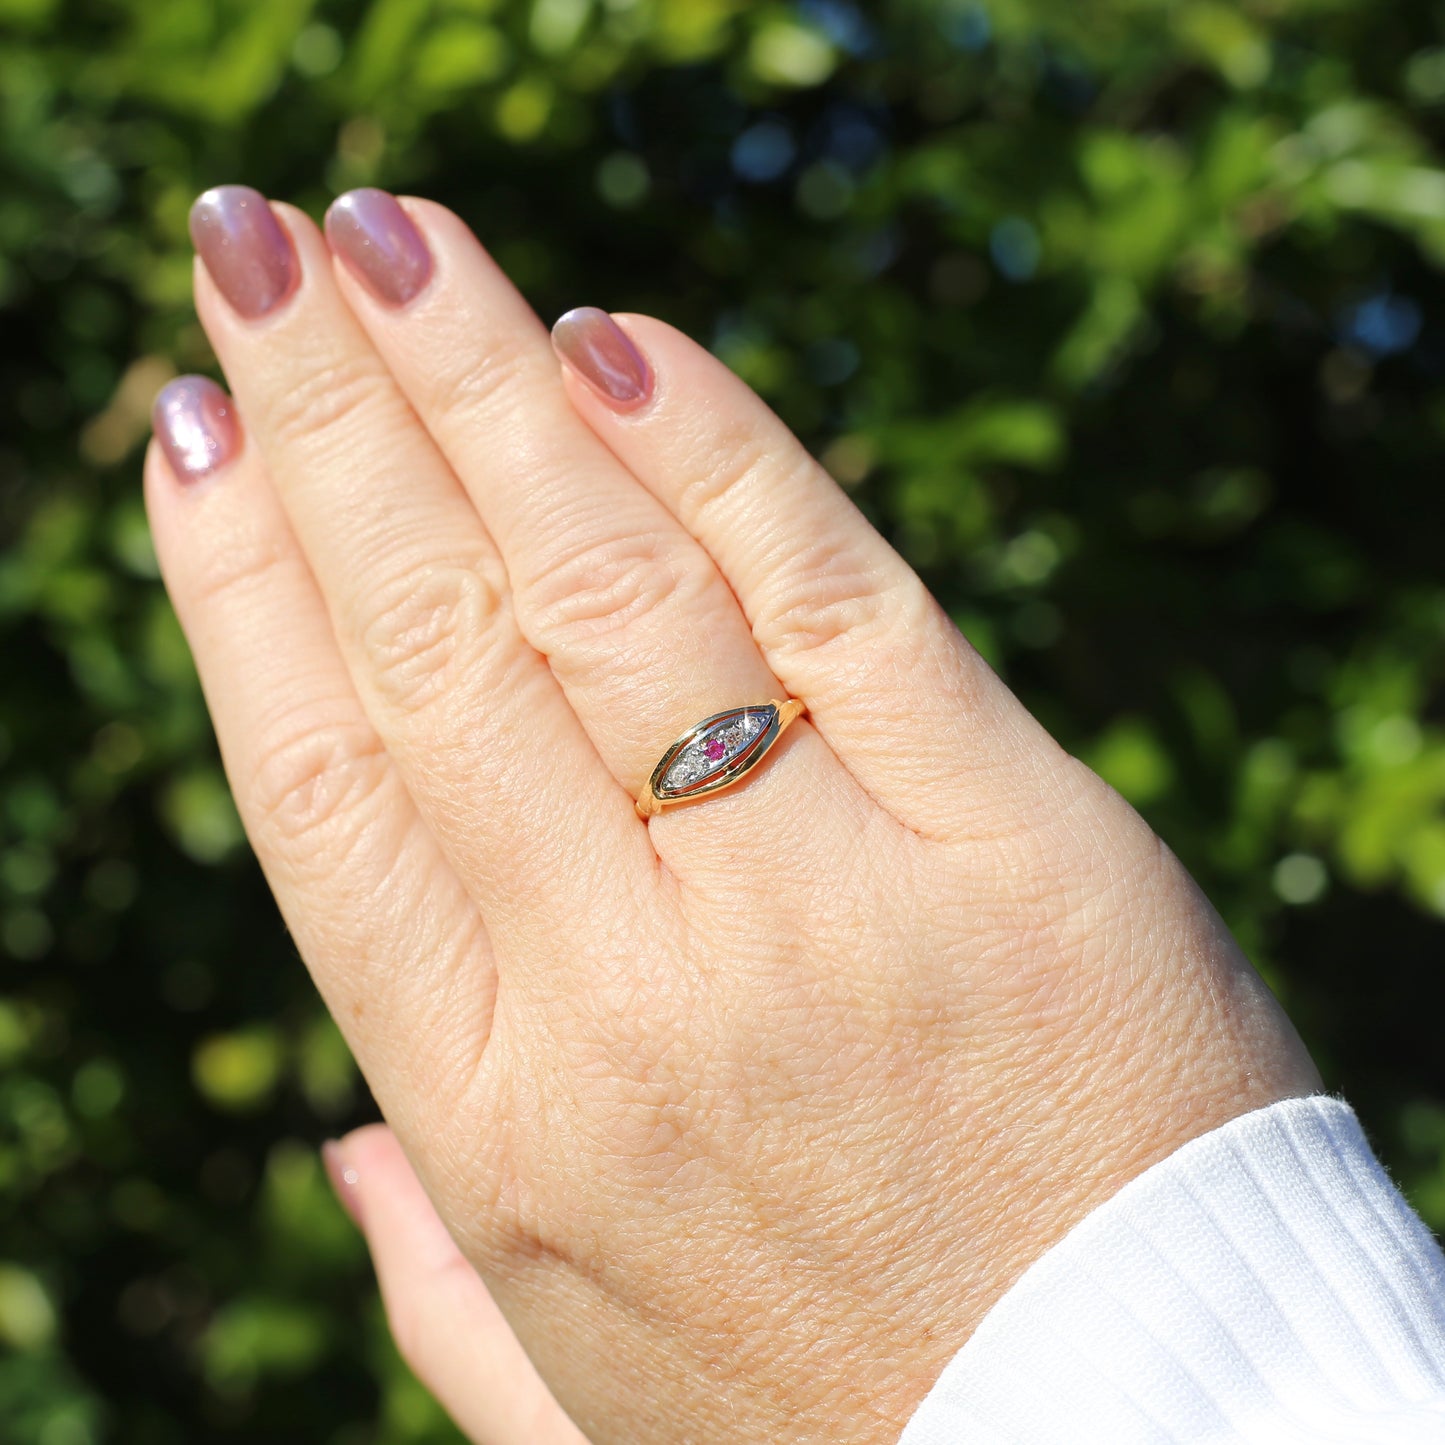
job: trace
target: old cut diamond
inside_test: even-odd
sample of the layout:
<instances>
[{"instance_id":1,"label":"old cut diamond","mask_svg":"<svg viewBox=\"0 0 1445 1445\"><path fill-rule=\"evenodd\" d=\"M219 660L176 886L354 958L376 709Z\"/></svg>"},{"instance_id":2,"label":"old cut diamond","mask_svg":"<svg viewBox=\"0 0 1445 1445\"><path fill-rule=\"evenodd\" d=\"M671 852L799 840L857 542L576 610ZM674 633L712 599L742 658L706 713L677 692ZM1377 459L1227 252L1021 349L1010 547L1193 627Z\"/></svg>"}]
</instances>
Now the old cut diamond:
<instances>
[{"instance_id":1,"label":"old cut diamond","mask_svg":"<svg viewBox=\"0 0 1445 1445\"><path fill-rule=\"evenodd\" d=\"M702 750L694 745L689 745L673 762L663 780L663 786L672 789L687 787L704 775L712 765Z\"/></svg>"},{"instance_id":2,"label":"old cut diamond","mask_svg":"<svg viewBox=\"0 0 1445 1445\"><path fill-rule=\"evenodd\" d=\"M720 774L766 730L773 718L773 708L766 707L724 716L696 735L676 756L658 784L663 791L674 793L684 792L715 774Z\"/></svg>"}]
</instances>

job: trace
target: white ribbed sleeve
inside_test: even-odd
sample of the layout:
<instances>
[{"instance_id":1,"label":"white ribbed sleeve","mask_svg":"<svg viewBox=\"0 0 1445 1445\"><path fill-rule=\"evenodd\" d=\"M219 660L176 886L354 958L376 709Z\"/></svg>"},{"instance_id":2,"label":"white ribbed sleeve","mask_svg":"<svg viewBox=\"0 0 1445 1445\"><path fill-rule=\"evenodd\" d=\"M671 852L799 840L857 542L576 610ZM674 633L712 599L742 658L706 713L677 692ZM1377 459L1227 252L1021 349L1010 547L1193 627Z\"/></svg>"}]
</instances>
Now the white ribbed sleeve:
<instances>
[{"instance_id":1,"label":"white ribbed sleeve","mask_svg":"<svg viewBox=\"0 0 1445 1445\"><path fill-rule=\"evenodd\" d=\"M993 1308L937 1381L905 1429L899 1445L1235 1445L1377 1445L1445 1445L1445 1256L1376 1160L1348 1104L1320 1096L1290 1100L1247 1114L1194 1140L1129 1183L1031 1266Z\"/></svg>"}]
</instances>

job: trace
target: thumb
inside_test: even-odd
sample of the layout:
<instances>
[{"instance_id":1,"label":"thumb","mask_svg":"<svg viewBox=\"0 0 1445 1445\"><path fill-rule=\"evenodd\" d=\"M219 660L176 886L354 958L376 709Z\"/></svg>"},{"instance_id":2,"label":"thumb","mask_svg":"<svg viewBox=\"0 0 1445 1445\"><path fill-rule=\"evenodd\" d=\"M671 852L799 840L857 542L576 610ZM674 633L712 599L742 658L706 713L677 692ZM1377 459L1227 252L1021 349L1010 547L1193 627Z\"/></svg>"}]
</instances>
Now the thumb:
<instances>
[{"instance_id":1,"label":"thumb","mask_svg":"<svg viewBox=\"0 0 1445 1445\"><path fill-rule=\"evenodd\" d=\"M390 1128L371 1124L323 1147L323 1160L337 1196L365 1235L378 1279L388 1323L400 1354L474 1445L586 1445L586 1441L552 1397L480 1277L459 1250L430 1201Z\"/></svg>"}]
</instances>

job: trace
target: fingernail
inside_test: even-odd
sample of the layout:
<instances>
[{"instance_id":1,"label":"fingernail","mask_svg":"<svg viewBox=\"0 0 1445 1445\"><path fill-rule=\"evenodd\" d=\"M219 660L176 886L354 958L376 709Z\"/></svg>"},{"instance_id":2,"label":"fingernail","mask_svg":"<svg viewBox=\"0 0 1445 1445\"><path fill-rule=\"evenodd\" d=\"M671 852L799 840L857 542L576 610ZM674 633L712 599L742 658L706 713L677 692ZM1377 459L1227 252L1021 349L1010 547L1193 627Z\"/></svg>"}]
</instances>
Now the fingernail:
<instances>
[{"instance_id":1,"label":"fingernail","mask_svg":"<svg viewBox=\"0 0 1445 1445\"><path fill-rule=\"evenodd\" d=\"M231 400L217 384L203 376L183 376L168 383L156 397L152 410L154 432L180 482L195 482L211 474L232 460L239 447L240 433Z\"/></svg>"},{"instance_id":2,"label":"fingernail","mask_svg":"<svg viewBox=\"0 0 1445 1445\"><path fill-rule=\"evenodd\" d=\"M290 241L262 194L248 187L232 185L209 189L196 200L190 214L190 231L193 242L215 284L235 311L247 319L259 318L275 308L290 295L299 281L300 267Z\"/></svg>"},{"instance_id":3,"label":"fingernail","mask_svg":"<svg viewBox=\"0 0 1445 1445\"><path fill-rule=\"evenodd\" d=\"M346 1162L341 1144L333 1139L323 1142L321 1153L323 1165L337 1198L358 1228L363 1228L358 1171Z\"/></svg>"},{"instance_id":4,"label":"fingernail","mask_svg":"<svg viewBox=\"0 0 1445 1445\"><path fill-rule=\"evenodd\" d=\"M605 311L591 307L581 307L566 312L552 328L552 341L559 356L605 399L618 408L626 409L644 402L652 394L653 380L645 359L628 337Z\"/></svg>"},{"instance_id":5,"label":"fingernail","mask_svg":"<svg viewBox=\"0 0 1445 1445\"><path fill-rule=\"evenodd\" d=\"M333 203L325 217L325 232L328 242L350 271L377 300L395 307L407 304L424 288L431 275L432 259L420 232L393 196L376 188L361 188L344 194Z\"/></svg>"}]
</instances>

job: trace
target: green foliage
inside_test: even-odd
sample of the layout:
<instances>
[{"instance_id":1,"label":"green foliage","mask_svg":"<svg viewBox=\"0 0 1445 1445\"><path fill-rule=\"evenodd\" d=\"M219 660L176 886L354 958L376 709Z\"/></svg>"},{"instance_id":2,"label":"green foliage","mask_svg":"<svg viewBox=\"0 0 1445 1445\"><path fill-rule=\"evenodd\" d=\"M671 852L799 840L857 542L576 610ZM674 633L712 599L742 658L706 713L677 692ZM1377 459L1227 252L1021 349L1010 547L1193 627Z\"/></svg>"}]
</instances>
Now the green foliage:
<instances>
[{"instance_id":1,"label":"green foliage","mask_svg":"<svg viewBox=\"0 0 1445 1445\"><path fill-rule=\"evenodd\" d=\"M920 569L954 617L1062 740L1142 807L1216 900L1434 1227L1445 1228L1445 1085L1438 1065L1440 915L1445 914L1445 603L1436 520L1445 402L1444 36L1440 12L1387 0L904 0L865 9L847 0L314 0L0 0L0 650L0 1435L21 1445L258 1440L356 1445L456 1438L387 1345L362 1249L316 1172L314 1143L368 1115L368 1102L293 953L237 829L184 643L158 584L136 485L151 395L170 374L213 365L190 308L186 208L205 185L242 180L319 213L335 190L370 182L433 195L462 212L547 318L580 302L654 312L698 335L764 393Z\"/></svg>"}]
</instances>

